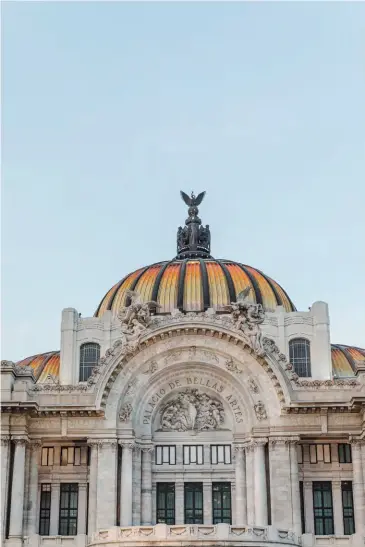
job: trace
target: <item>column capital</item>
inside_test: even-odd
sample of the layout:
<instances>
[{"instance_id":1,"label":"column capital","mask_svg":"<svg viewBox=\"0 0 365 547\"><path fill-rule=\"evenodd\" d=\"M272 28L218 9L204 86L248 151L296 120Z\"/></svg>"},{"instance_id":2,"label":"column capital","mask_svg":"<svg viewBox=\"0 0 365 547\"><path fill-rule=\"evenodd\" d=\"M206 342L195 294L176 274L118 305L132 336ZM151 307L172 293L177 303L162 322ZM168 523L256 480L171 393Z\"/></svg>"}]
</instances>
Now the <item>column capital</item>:
<instances>
[{"instance_id":1,"label":"column capital","mask_svg":"<svg viewBox=\"0 0 365 547\"><path fill-rule=\"evenodd\" d=\"M350 442L354 447L358 447L365 446L365 440L364 438L360 438L350 437Z\"/></svg>"},{"instance_id":2,"label":"column capital","mask_svg":"<svg viewBox=\"0 0 365 547\"><path fill-rule=\"evenodd\" d=\"M126 449L132 451L136 449L137 447L136 442L135 444L134 440L119 440L118 443L123 449Z\"/></svg>"},{"instance_id":3,"label":"column capital","mask_svg":"<svg viewBox=\"0 0 365 547\"><path fill-rule=\"evenodd\" d=\"M79 491L82 490L86 490L87 488L87 483L78 483Z\"/></svg>"},{"instance_id":4,"label":"column capital","mask_svg":"<svg viewBox=\"0 0 365 547\"><path fill-rule=\"evenodd\" d=\"M144 445L140 444L139 446L138 444L139 449L144 453L152 453L154 449L154 445Z\"/></svg>"},{"instance_id":5,"label":"column capital","mask_svg":"<svg viewBox=\"0 0 365 547\"><path fill-rule=\"evenodd\" d=\"M253 448L256 448L261 446L265 446L268 442L268 439L266 438L253 438L251 442L251 446L252 444Z\"/></svg>"},{"instance_id":6,"label":"column capital","mask_svg":"<svg viewBox=\"0 0 365 547\"><path fill-rule=\"evenodd\" d=\"M244 453L245 449L246 449L246 445L242 444L234 444L233 447L233 452L239 454Z\"/></svg>"},{"instance_id":7,"label":"column capital","mask_svg":"<svg viewBox=\"0 0 365 547\"><path fill-rule=\"evenodd\" d=\"M101 448L101 449L110 447L111 448L116 448L117 444L117 439L99 439L97 445L98 443L99 448Z\"/></svg>"},{"instance_id":8,"label":"column capital","mask_svg":"<svg viewBox=\"0 0 365 547\"><path fill-rule=\"evenodd\" d=\"M30 449L32 452L36 452L37 451L41 448L42 444L40 440L31 440L29 444L30 445Z\"/></svg>"},{"instance_id":9,"label":"column capital","mask_svg":"<svg viewBox=\"0 0 365 547\"><path fill-rule=\"evenodd\" d=\"M98 439L89 438L88 440L87 438L87 445L91 447L98 447L100 443Z\"/></svg>"},{"instance_id":10,"label":"column capital","mask_svg":"<svg viewBox=\"0 0 365 547\"><path fill-rule=\"evenodd\" d=\"M27 437L23 436L15 436L17 437L12 437L12 441L13 441L15 445L24 446L25 446L28 444L29 440Z\"/></svg>"},{"instance_id":11,"label":"column capital","mask_svg":"<svg viewBox=\"0 0 365 547\"><path fill-rule=\"evenodd\" d=\"M0 438L0 446L5 446L9 445L11 439L10 435L2 435Z\"/></svg>"}]
</instances>

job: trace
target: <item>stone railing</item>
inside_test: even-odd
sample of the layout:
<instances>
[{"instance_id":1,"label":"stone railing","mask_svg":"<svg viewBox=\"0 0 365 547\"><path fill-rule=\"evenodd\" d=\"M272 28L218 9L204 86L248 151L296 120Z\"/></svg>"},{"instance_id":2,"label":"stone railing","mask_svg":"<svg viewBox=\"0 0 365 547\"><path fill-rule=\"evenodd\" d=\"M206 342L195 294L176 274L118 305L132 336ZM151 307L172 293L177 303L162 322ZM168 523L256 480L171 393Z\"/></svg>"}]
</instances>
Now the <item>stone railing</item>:
<instances>
[{"instance_id":1,"label":"stone railing","mask_svg":"<svg viewBox=\"0 0 365 547\"><path fill-rule=\"evenodd\" d=\"M87 536L83 534L80 534L75 536L43 536L35 535L29 536L24 539L24 546L27 547L85 547L87 544Z\"/></svg>"},{"instance_id":2,"label":"stone railing","mask_svg":"<svg viewBox=\"0 0 365 547\"><path fill-rule=\"evenodd\" d=\"M222 523L215 525L172 525L158 524L154 526L115 527L104 530L100 530L92 535L89 545L94 546L120 545L124 547L155 545L162 546L170 546L189 547L195 544L200 546L233 545L246 546L254 544L258 547L270 543L271 547L282 545L301 545L300 539L291 531L277 529L271 526L262 527L256 526L234 526Z\"/></svg>"}]
</instances>

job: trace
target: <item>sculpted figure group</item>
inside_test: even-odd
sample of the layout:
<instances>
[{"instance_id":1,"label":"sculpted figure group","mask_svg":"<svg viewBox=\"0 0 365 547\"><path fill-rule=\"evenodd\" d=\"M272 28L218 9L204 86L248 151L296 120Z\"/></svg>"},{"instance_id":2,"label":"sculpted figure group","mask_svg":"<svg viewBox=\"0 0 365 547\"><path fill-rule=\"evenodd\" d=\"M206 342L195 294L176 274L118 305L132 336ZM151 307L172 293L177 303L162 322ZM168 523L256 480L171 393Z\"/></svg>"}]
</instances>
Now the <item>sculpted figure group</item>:
<instances>
[{"instance_id":1,"label":"sculpted figure group","mask_svg":"<svg viewBox=\"0 0 365 547\"><path fill-rule=\"evenodd\" d=\"M141 335L150 326L151 320L151 311L161 307L157 302L153 301L143 302L140 296L136 291L128 290L126 293L127 298L130 298L130 305L123 307L119 310L118 317L121 323L122 341L123 344L132 348L137 346Z\"/></svg>"},{"instance_id":2,"label":"sculpted figure group","mask_svg":"<svg viewBox=\"0 0 365 547\"><path fill-rule=\"evenodd\" d=\"M231 314L236 329L240 330L244 334L253 350L260 355L264 353L264 349L262 343L262 334L260 325L262 324L265 318L265 312L261 304L256 304L245 301L251 289L252 288L248 287L237 295L237 302L231 302L231 304L225 307Z\"/></svg>"}]
</instances>

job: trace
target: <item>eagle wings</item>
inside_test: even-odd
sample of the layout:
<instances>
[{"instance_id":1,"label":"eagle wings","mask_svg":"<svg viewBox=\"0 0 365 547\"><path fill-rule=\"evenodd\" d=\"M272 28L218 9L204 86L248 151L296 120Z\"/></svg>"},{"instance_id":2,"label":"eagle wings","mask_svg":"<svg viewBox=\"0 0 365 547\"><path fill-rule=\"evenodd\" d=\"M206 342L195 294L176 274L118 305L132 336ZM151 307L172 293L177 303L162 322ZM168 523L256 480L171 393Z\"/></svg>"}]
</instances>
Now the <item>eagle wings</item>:
<instances>
[{"instance_id":1,"label":"eagle wings","mask_svg":"<svg viewBox=\"0 0 365 547\"><path fill-rule=\"evenodd\" d=\"M181 196L183 200L189 207L194 206L199 206L201 203L204 197L206 192L204 191L198 194L198 196L195 196L193 192L192 192L191 196L188 196L185 192L181 191L180 192Z\"/></svg>"}]
</instances>

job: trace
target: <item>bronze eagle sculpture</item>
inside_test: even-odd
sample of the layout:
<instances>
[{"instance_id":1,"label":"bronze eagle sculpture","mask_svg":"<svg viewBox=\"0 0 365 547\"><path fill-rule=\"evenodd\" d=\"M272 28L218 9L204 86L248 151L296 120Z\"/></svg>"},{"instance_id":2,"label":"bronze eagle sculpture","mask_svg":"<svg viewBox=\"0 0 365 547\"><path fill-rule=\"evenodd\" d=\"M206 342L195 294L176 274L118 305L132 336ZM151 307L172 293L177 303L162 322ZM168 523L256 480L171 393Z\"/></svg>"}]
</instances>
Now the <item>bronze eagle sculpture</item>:
<instances>
[{"instance_id":1,"label":"bronze eagle sculpture","mask_svg":"<svg viewBox=\"0 0 365 547\"><path fill-rule=\"evenodd\" d=\"M181 191L180 192L181 196L184 202L190 207L196 207L200 205L203 200L204 197L206 192L204 191L198 194L198 196L195 196L194 192L191 193L191 196L188 196L185 192Z\"/></svg>"}]
</instances>

